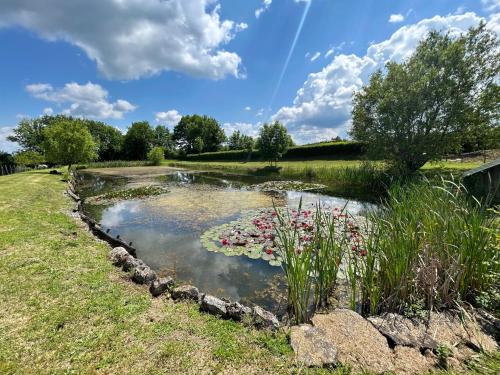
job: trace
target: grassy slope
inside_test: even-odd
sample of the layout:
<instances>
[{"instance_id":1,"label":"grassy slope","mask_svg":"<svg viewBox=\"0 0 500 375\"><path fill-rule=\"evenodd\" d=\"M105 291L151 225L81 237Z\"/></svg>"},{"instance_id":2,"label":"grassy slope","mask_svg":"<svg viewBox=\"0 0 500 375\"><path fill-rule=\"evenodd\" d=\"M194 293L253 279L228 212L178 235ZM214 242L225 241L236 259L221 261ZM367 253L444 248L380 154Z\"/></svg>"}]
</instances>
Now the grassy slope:
<instances>
[{"instance_id":1,"label":"grassy slope","mask_svg":"<svg viewBox=\"0 0 500 375\"><path fill-rule=\"evenodd\" d=\"M105 244L98 242L71 218L67 214L72 205L63 195L64 186L59 177L43 173L21 173L0 178L0 328L0 373L136 373L215 373L223 370L228 373L290 373L291 353L284 335L273 336L247 329L240 324L221 320L198 312L196 305L185 303L176 304L166 299L152 299L144 287L139 287L126 280L127 275L113 267L106 257L109 249Z\"/></svg>"},{"instance_id":2,"label":"grassy slope","mask_svg":"<svg viewBox=\"0 0 500 375\"><path fill-rule=\"evenodd\" d=\"M222 320L198 312L196 305L187 303L176 304L164 298L152 299L146 289L129 282L126 275L112 266L106 257L109 247L97 241L68 215L72 205L63 195L64 185L58 177L40 171L0 177L0 374L81 373L203 373L286 374L295 373L298 369L293 367L292 354L283 334L273 335L248 329L240 324ZM478 366L477 373L493 373L497 368L499 357L484 358ZM310 370L302 373L330 373L326 370ZM348 373L338 369L337 374Z\"/></svg>"}]
</instances>

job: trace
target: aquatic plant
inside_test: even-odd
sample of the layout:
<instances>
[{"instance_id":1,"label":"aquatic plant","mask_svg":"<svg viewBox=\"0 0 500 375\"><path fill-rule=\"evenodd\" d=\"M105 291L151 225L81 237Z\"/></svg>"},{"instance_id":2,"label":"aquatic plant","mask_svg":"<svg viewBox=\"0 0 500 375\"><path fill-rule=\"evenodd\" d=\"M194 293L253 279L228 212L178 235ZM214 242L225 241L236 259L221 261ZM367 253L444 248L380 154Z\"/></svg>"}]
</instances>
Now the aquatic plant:
<instances>
[{"instance_id":1,"label":"aquatic plant","mask_svg":"<svg viewBox=\"0 0 500 375\"><path fill-rule=\"evenodd\" d=\"M362 240L362 245L367 251L357 272L359 279L363 313L376 313L382 311L402 311L407 306L420 303L427 309L452 307L461 301L474 302L477 296L491 288L491 284L495 279L490 276L500 271L499 237L500 233L497 219L493 212L468 196L463 186L452 181L442 181L437 187L428 182L393 187L381 211L370 216L371 227Z\"/></svg>"},{"instance_id":2,"label":"aquatic plant","mask_svg":"<svg viewBox=\"0 0 500 375\"><path fill-rule=\"evenodd\" d=\"M126 189L113 191L105 194L89 198L88 197L87 203L94 204L106 204L111 201L122 200L137 198L142 198L150 196L154 196L164 194L169 191L163 187L155 185L145 186L136 188Z\"/></svg>"}]
</instances>

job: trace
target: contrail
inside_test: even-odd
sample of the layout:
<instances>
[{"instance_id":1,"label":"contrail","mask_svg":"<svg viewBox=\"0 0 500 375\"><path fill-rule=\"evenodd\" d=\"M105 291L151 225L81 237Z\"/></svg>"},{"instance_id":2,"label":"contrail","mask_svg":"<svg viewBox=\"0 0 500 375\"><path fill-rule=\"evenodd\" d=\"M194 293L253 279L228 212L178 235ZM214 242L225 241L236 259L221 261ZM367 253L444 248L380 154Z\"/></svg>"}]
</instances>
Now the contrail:
<instances>
[{"instance_id":1,"label":"contrail","mask_svg":"<svg viewBox=\"0 0 500 375\"><path fill-rule=\"evenodd\" d=\"M293 41L289 52L281 73L279 80L275 89L273 93L269 107L271 109L275 99L280 87L289 63L302 29L310 7L312 0L306 2L304 11L300 22Z\"/></svg>"}]
</instances>

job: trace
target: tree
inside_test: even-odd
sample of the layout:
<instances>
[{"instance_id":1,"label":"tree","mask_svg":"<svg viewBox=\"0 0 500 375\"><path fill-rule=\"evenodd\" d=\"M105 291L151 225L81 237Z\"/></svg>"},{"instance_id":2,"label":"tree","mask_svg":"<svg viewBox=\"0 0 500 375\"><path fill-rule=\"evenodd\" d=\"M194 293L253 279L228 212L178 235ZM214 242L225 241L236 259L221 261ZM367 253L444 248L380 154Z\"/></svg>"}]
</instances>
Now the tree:
<instances>
[{"instance_id":1,"label":"tree","mask_svg":"<svg viewBox=\"0 0 500 375\"><path fill-rule=\"evenodd\" d=\"M269 161L271 165L274 160L275 164L283 155L288 149L291 139L287 132L287 130L280 122L276 121L272 125L264 124L260 130L257 146L265 160Z\"/></svg>"},{"instance_id":2,"label":"tree","mask_svg":"<svg viewBox=\"0 0 500 375\"><path fill-rule=\"evenodd\" d=\"M119 130L114 127L101 122L87 119L74 118L70 116L62 115L58 115L52 116L46 115L32 119L22 119L14 130L14 135L8 137L8 140L19 143L23 150L28 151L43 152L43 144L45 140L44 129L48 128L61 121L72 122L78 123L79 126L86 127L90 132L96 144L98 160L112 160L120 157L123 140L123 136Z\"/></svg>"},{"instance_id":3,"label":"tree","mask_svg":"<svg viewBox=\"0 0 500 375\"><path fill-rule=\"evenodd\" d=\"M147 157L148 161L152 163L153 165L158 166L164 161L164 149L158 146L153 148L148 152Z\"/></svg>"},{"instance_id":4,"label":"tree","mask_svg":"<svg viewBox=\"0 0 500 375\"><path fill-rule=\"evenodd\" d=\"M247 135L241 134L240 131L236 131L229 137L228 144L230 150L246 150L251 151L253 147L254 143L254 141L252 137Z\"/></svg>"},{"instance_id":5,"label":"tree","mask_svg":"<svg viewBox=\"0 0 500 375\"><path fill-rule=\"evenodd\" d=\"M7 152L1 151L0 149L0 165L10 165L15 163L13 156Z\"/></svg>"},{"instance_id":6,"label":"tree","mask_svg":"<svg viewBox=\"0 0 500 375\"><path fill-rule=\"evenodd\" d=\"M211 152L220 150L222 143L226 141L226 137L219 123L214 119L207 116L192 115L190 116L183 116L179 122L174 128L173 136L173 140L177 142L178 146L186 152L189 153L195 152L194 145L195 138L201 138L203 142L203 148L202 152Z\"/></svg>"},{"instance_id":7,"label":"tree","mask_svg":"<svg viewBox=\"0 0 500 375\"><path fill-rule=\"evenodd\" d=\"M154 143L154 131L146 120L142 122L136 122L131 125L124 138L123 148L123 152L129 160L145 160L149 151Z\"/></svg>"},{"instance_id":8,"label":"tree","mask_svg":"<svg viewBox=\"0 0 500 375\"><path fill-rule=\"evenodd\" d=\"M159 125L154 129L153 145L158 147L162 147L164 149L165 153L171 155L174 150L174 142L172 138L172 135L167 127Z\"/></svg>"},{"instance_id":9,"label":"tree","mask_svg":"<svg viewBox=\"0 0 500 375\"><path fill-rule=\"evenodd\" d=\"M97 150L98 160L105 161L119 159L121 155L124 137L120 131L114 127L106 124L102 122L85 119L72 119L70 120L80 122L81 125L87 127L93 138L96 144Z\"/></svg>"},{"instance_id":10,"label":"tree","mask_svg":"<svg viewBox=\"0 0 500 375\"><path fill-rule=\"evenodd\" d=\"M192 148L194 152L199 153L197 154L201 153L204 147L204 142L202 138L200 137L198 137L194 140Z\"/></svg>"},{"instance_id":11,"label":"tree","mask_svg":"<svg viewBox=\"0 0 500 375\"><path fill-rule=\"evenodd\" d=\"M96 145L88 129L75 121L62 120L44 129L44 135L45 139L43 145L44 153L48 162L65 165L68 164L68 171L73 164L90 161L96 158Z\"/></svg>"},{"instance_id":12,"label":"tree","mask_svg":"<svg viewBox=\"0 0 500 375\"><path fill-rule=\"evenodd\" d=\"M28 150L24 151L18 152L14 155L15 164L25 166L30 165L37 165L42 163L45 161L45 157L41 154L35 151Z\"/></svg>"},{"instance_id":13,"label":"tree","mask_svg":"<svg viewBox=\"0 0 500 375\"><path fill-rule=\"evenodd\" d=\"M36 152L41 153L43 152L42 146L45 139L44 136L43 130L47 124L48 116L42 116L44 117L33 119L22 119L14 130L14 134L6 138L12 142L16 142L20 145L22 149Z\"/></svg>"},{"instance_id":14,"label":"tree","mask_svg":"<svg viewBox=\"0 0 500 375\"><path fill-rule=\"evenodd\" d=\"M420 42L412 56L401 63L388 62L385 72L379 71L372 75L368 84L354 95L352 116L353 122L351 134L356 140L366 142L370 153L378 156L382 155L405 171L415 171L428 161L438 160L448 153L459 151L470 135L478 130L498 126L500 95L497 79L500 69L499 44L495 34L487 30L484 23L475 28L470 29L468 33L455 38L448 34L431 32L426 39Z\"/></svg>"}]
</instances>

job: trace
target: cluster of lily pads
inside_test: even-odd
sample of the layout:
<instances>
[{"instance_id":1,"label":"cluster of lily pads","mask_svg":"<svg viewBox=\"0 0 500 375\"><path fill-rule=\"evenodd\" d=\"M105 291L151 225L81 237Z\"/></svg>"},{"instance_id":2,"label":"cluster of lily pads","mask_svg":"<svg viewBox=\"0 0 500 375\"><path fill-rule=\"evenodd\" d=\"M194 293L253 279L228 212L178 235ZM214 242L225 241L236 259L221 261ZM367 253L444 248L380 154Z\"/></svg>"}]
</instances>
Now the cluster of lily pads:
<instances>
[{"instance_id":1,"label":"cluster of lily pads","mask_svg":"<svg viewBox=\"0 0 500 375\"><path fill-rule=\"evenodd\" d=\"M169 192L166 188L156 185L149 185L135 188L113 191L108 193L92 197L87 199L87 203L96 204L107 204L115 201L131 199L138 198L144 198L150 196L155 196L163 194Z\"/></svg>"},{"instance_id":2,"label":"cluster of lily pads","mask_svg":"<svg viewBox=\"0 0 500 375\"><path fill-rule=\"evenodd\" d=\"M321 184L311 183L299 181L268 181L263 183L259 184L252 185L253 188L260 191L271 191L269 192L275 191L279 192L284 191L315 191L320 190L326 188L326 186Z\"/></svg>"},{"instance_id":3,"label":"cluster of lily pads","mask_svg":"<svg viewBox=\"0 0 500 375\"><path fill-rule=\"evenodd\" d=\"M202 234L201 241L204 246L208 251L219 252L229 256L233 256L244 255L252 259L262 259L269 262L271 266L280 266L283 260L279 252L276 241L276 234L275 229L278 224L277 211L273 209L248 210L237 220L211 228ZM314 210L308 209L294 210L286 210L290 218L290 226L297 229L303 246L308 244L313 239L314 225ZM276 210L284 210L281 207Z\"/></svg>"}]
</instances>

